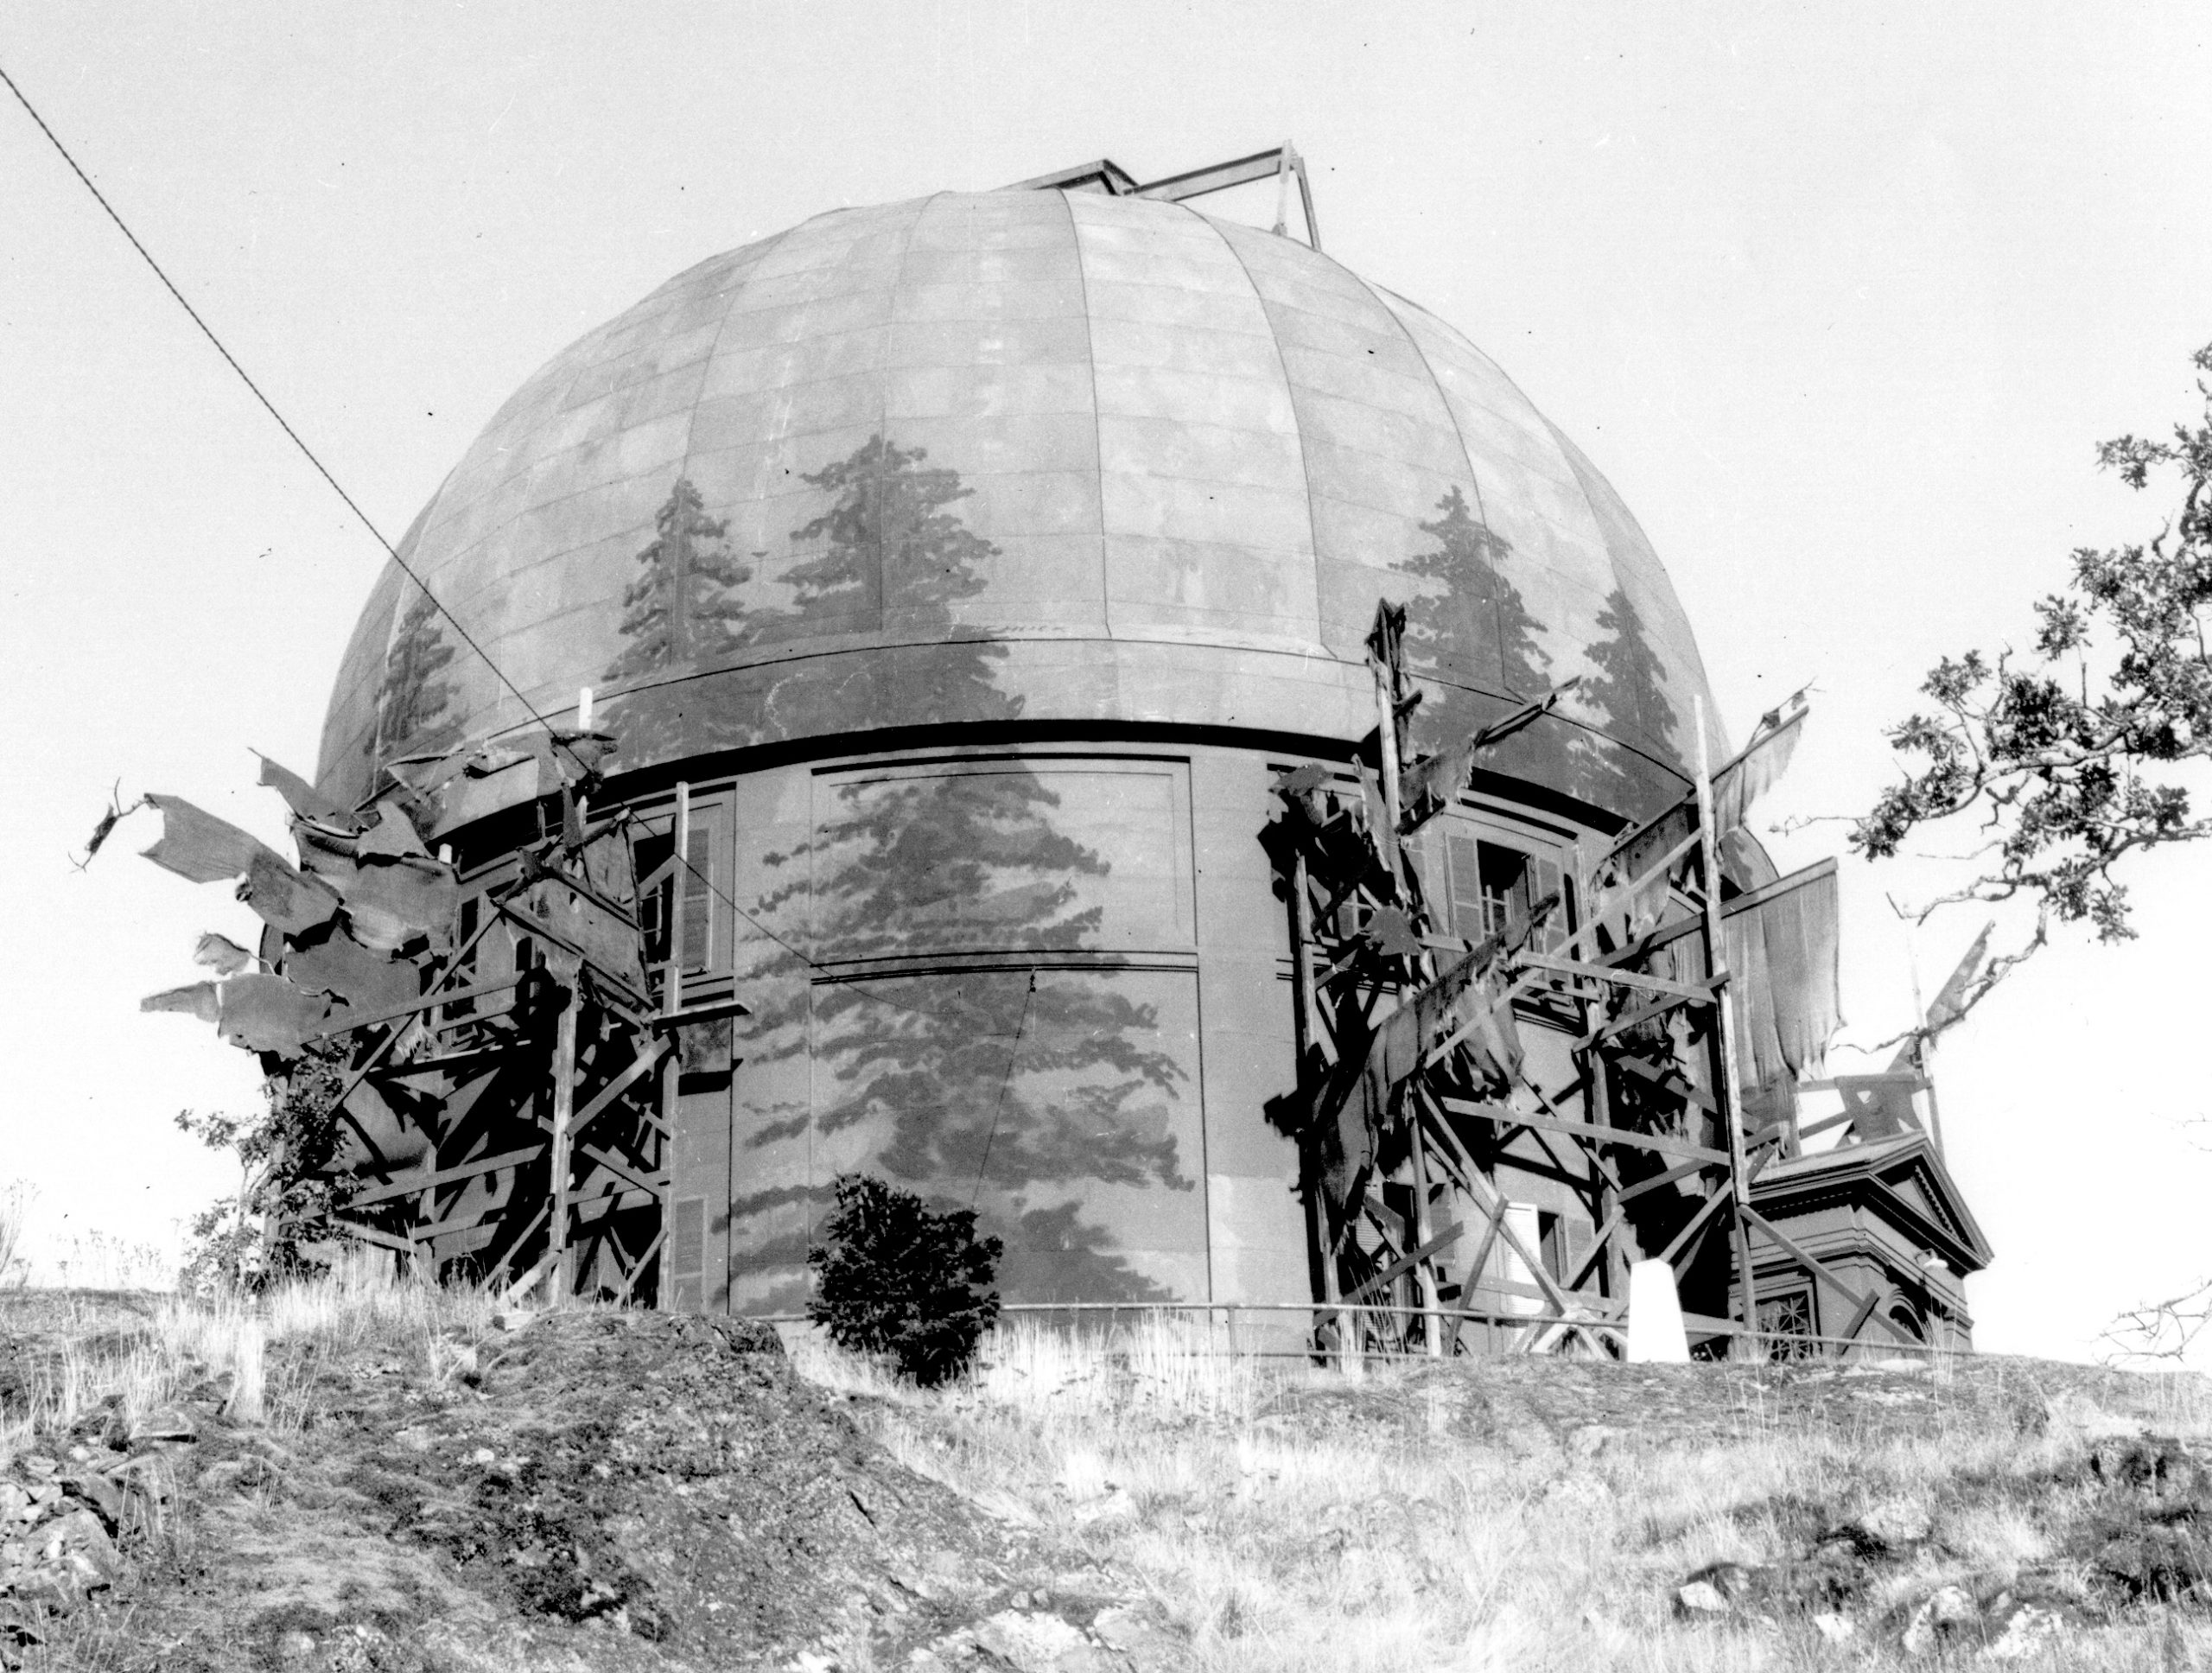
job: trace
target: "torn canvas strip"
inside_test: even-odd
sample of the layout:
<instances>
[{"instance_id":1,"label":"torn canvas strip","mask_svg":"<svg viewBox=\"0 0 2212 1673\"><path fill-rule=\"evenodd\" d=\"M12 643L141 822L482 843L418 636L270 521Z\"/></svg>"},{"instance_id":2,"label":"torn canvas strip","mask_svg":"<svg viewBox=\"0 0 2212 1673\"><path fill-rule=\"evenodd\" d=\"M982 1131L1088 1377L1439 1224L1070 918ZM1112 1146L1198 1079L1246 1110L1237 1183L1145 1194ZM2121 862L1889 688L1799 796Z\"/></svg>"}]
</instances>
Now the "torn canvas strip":
<instances>
[{"instance_id":1,"label":"torn canvas strip","mask_svg":"<svg viewBox=\"0 0 2212 1673\"><path fill-rule=\"evenodd\" d=\"M341 929L334 927L330 933L311 946L296 946L284 956L281 974L303 989L327 992L341 1006L363 1015L385 1013L405 1006L419 996L422 986L420 969L411 961L394 959L356 942Z\"/></svg>"},{"instance_id":2,"label":"torn canvas strip","mask_svg":"<svg viewBox=\"0 0 2212 1673\"><path fill-rule=\"evenodd\" d=\"M296 869L267 848L260 848L251 861L237 895L267 923L288 935L296 935L330 920L339 907L339 896L324 883Z\"/></svg>"},{"instance_id":3,"label":"torn canvas strip","mask_svg":"<svg viewBox=\"0 0 2212 1673\"><path fill-rule=\"evenodd\" d=\"M200 937L194 949L194 958L195 963L215 970L220 976L232 976L245 970L254 963L254 955L224 936L214 932L206 932Z\"/></svg>"},{"instance_id":4,"label":"torn canvas strip","mask_svg":"<svg viewBox=\"0 0 2212 1673\"><path fill-rule=\"evenodd\" d=\"M168 1012L191 1015L211 1025L218 1023L219 1017L219 1001L217 984L212 982L204 982L167 990L146 996L139 1002L142 1013Z\"/></svg>"},{"instance_id":5,"label":"torn canvas strip","mask_svg":"<svg viewBox=\"0 0 2212 1673\"><path fill-rule=\"evenodd\" d=\"M344 826L352 823L350 814L332 799L325 797L303 778L266 756L258 756L261 765L259 785L276 790L295 814L336 826Z\"/></svg>"},{"instance_id":6,"label":"torn canvas strip","mask_svg":"<svg viewBox=\"0 0 2212 1673\"><path fill-rule=\"evenodd\" d=\"M359 863L342 886L347 919L355 938L366 946L385 952L395 952L419 939L426 939L436 949L449 945L453 924L459 909L460 887L451 866L432 860L403 859Z\"/></svg>"},{"instance_id":7,"label":"torn canvas strip","mask_svg":"<svg viewBox=\"0 0 2212 1673\"><path fill-rule=\"evenodd\" d=\"M1806 868L1731 905L1723 917L1732 979L1730 992L1747 1059L1741 1066L1746 1085L1758 1085L1783 1076L1798 1079L1821 1072L1827 1045L1840 1027L1839 907L1835 863L1830 860Z\"/></svg>"},{"instance_id":8,"label":"torn canvas strip","mask_svg":"<svg viewBox=\"0 0 2212 1673\"><path fill-rule=\"evenodd\" d=\"M279 976L246 975L220 983L219 1030L223 1037L251 1050L296 1056L310 1035L318 1030L330 1007L325 995L305 991Z\"/></svg>"},{"instance_id":9,"label":"torn canvas strip","mask_svg":"<svg viewBox=\"0 0 2212 1673\"><path fill-rule=\"evenodd\" d=\"M151 793L144 798L163 816L163 834L152 846L142 851L145 858L193 881L204 883L227 881L247 874L257 854L274 854L257 838L243 830L207 813L180 798Z\"/></svg>"}]
</instances>

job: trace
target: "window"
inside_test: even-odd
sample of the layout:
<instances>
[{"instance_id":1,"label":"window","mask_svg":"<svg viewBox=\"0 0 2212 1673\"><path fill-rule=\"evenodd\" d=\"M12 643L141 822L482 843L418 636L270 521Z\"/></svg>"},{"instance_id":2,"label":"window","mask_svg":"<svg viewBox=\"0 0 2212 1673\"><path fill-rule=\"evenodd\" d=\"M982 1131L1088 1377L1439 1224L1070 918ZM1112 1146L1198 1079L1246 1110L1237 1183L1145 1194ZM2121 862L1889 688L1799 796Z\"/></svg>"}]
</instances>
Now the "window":
<instances>
[{"instance_id":1,"label":"window","mask_svg":"<svg viewBox=\"0 0 2212 1673\"><path fill-rule=\"evenodd\" d=\"M667 816L668 828L637 839L633 861L640 884L639 910L648 964L658 969L670 962L672 951L680 951L682 967L687 974L711 970L725 961L724 912L720 897L727 886L721 806L692 804L685 864L674 864L673 815ZM680 936L681 948L671 949L671 934Z\"/></svg>"},{"instance_id":2,"label":"window","mask_svg":"<svg viewBox=\"0 0 2212 1673\"><path fill-rule=\"evenodd\" d=\"M1556 856L1507 840L1466 818L1448 812L1433 819L1422 833L1418 861L1429 903L1440 930L1472 942L1518 927L1547 896L1560 892L1563 896L1538 938L1539 946L1554 945L1570 929L1570 903L1564 899L1565 873Z\"/></svg>"},{"instance_id":3,"label":"window","mask_svg":"<svg viewBox=\"0 0 2212 1673\"><path fill-rule=\"evenodd\" d=\"M1768 1358L1785 1362L1815 1358L1820 1346L1813 1339L1817 1333L1811 1290L1801 1288L1759 1300L1758 1327L1765 1339Z\"/></svg>"}]
</instances>

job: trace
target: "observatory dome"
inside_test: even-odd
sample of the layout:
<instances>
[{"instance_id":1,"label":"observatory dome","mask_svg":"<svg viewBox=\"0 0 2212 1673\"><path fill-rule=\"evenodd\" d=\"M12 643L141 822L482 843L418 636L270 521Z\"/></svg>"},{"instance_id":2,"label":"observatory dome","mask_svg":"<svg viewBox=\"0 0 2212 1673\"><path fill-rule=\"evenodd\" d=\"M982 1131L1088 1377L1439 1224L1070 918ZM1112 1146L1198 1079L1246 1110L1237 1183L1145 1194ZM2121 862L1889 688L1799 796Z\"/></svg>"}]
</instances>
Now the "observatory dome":
<instances>
[{"instance_id":1,"label":"observatory dome","mask_svg":"<svg viewBox=\"0 0 2212 1673\"><path fill-rule=\"evenodd\" d=\"M502 407L406 533L402 556L499 667L472 656L395 566L379 580L347 652L326 721L319 777L336 794L365 793L378 762L524 726L529 708L566 722L585 686L597 692L623 774L725 754L950 726L1229 729L1255 737L1357 739L1375 724L1363 644L1381 596L1408 606L1408 657L1427 684L1421 728L1441 739L1580 675L1559 713L1510 741L1501 769L1616 817L1636 817L1679 792L1704 674L1685 616L1649 544L1602 475L1454 328L1303 244L1160 200L1017 189L840 210L696 265L553 359Z\"/></svg>"}]
</instances>

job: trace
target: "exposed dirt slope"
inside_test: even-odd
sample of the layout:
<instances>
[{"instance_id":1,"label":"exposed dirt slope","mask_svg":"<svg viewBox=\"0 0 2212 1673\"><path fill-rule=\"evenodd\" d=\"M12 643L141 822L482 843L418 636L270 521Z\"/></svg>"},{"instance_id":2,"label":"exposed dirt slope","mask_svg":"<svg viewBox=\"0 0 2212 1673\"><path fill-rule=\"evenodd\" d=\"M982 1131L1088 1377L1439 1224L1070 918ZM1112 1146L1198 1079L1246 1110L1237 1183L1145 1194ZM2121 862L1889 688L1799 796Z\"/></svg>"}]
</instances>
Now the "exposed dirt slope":
<instances>
[{"instance_id":1,"label":"exposed dirt slope","mask_svg":"<svg viewBox=\"0 0 2212 1673\"><path fill-rule=\"evenodd\" d=\"M521 1330L444 1345L420 1362L309 1347L272 1349L270 1377L306 1423L281 1442L218 1416L222 1384L197 1389L186 1414L197 1438L156 1442L95 1413L52 1463L63 1481L121 1484L105 1520L123 1549L76 1567L84 1603L66 1617L19 1609L28 1661L164 1670L667 1668L905 1663L1116 1670L1162 1659L1130 1587L897 1464L862 1437L837 1402L794 1377L772 1333L735 1322L633 1312L543 1315ZM19 1545L49 1537L60 1514L102 1516L96 1490L67 1485ZM130 1472L163 1473L132 1498ZM48 1587L41 1607L71 1603Z\"/></svg>"}]
</instances>

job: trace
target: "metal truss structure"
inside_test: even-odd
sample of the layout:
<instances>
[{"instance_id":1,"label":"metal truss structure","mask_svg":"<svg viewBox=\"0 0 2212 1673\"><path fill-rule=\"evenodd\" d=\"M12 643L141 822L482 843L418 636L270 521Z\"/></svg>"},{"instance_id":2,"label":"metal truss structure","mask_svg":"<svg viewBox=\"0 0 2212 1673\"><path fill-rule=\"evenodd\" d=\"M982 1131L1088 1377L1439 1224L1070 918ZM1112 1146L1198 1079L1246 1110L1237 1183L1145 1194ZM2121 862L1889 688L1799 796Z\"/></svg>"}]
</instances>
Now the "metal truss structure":
<instances>
[{"instance_id":1,"label":"metal truss structure","mask_svg":"<svg viewBox=\"0 0 2212 1673\"><path fill-rule=\"evenodd\" d=\"M1289 908L1299 1083L1269 1113L1300 1142L1322 1345L1452 1352L1478 1320L1522 1350L1618 1351L1625 1323L1630 1262L1656 1256L1675 1269L1692 1333L1755 1350L1760 1322L1754 1245L1768 1243L1857 1307L1843 1338L1855 1339L1874 1318L1874 1298L1821 1262L1758 1211L1760 1171L1800 1152L1794 1089L1785 1083L1747 1110L1738 1034L1745 995L1732 1004L1722 913L1724 843L1746 802L1785 759L1803 711L1767 716L1749 747L1716 774L1708 770L1700 714L1700 771L1689 797L1599 850L1586 843L1558 889L1479 943L1446 932L1426 893L1414 839L1458 797L1487 751L1556 704L1563 687L1433 756L1411 757L1409 719L1420 700L1404 667L1404 610L1383 601L1368 641L1379 721L1356 775L1317 761L1283 774L1275 787L1281 811L1264 836ZM1496 1181L1501 1165L1574 1195L1594 1233L1566 1253L1533 1246ZM1564 1036L1573 1072L1558 1085L1540 1085L1522 1038L1528 1026Z\"/></svg>"}]
</instances>

